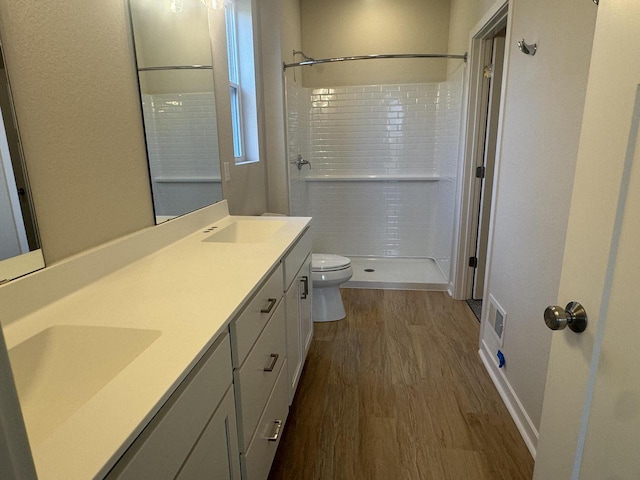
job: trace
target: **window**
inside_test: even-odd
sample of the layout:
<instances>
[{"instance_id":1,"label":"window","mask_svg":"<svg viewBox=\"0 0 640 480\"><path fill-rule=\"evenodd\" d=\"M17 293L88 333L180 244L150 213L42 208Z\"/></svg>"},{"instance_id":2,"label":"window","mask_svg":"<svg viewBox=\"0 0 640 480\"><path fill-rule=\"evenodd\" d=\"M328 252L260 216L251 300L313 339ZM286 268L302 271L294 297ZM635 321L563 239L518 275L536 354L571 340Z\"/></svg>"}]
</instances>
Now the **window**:
<instances>
[{"instance_id":1,"label":"window","mask_svg":"<svg viewBox=\"0 0 640 480\"><path fill-rule=\"evenodd\" d=\"M236 162L240 162L244 160L242 117L242 91L240 83L239 60L239 54L237 38L237 22L235 4L229 1L225 7L227 47L229 77L230 89L231 109L234 155Z\"/></svg>"},{"instance_id":2,"label":"window","mask_svg":"<svg viewBox=\"0 0 640 480\"><path fill-rule=\"evenodd\" d=\"M254 58L254 40L252 7L252 0L226 0L225 12L231 108L231 114L235 164L255 163L259 161L258 122L256 86L256 71Z\"/></svg>"}]
</instances>

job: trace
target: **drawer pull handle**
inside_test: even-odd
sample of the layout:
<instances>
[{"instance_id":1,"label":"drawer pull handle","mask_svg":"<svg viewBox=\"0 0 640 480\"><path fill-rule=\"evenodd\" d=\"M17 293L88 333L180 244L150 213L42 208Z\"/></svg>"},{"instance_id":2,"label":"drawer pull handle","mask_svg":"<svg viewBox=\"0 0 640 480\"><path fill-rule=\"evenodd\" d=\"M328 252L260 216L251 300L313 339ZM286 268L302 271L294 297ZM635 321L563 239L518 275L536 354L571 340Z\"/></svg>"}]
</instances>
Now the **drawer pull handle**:
<instances>
[{"instance_id":1,"label":"drawer pull handle","mask_svg":"<svg viewBox=\"0 0 640 480\"><path fill-rule=\"evenodd\" d=\"M301 295L301 299L305 299L308 297L309 291L309 281L308 276L303 276L300 281L303 283L304 289Z\"/></svg>"},{"instance_id":2,"label":"drawer pull handle","mask_svg":"<svg viewBox=\"0 0 640 480\"><path fill-rule=\"evenodd\" d=\"M272 372L274 369L277 362L279 358L279 354L271 354L270 356L272 359L271 365L265 368L264 369L265 372Z\"/></svg>"},{"instance_id":3,"label":"drawer pull handle","mask_svg":"<svg viewBox=\"0 0 640 480\"><path fill-rule=\"evenodd\" d=\"M261 309L261 313L270 313L277 302L277 299L275 298L269 298L268 300L269 304L267 308L263 309Z\"/></svg>"},{"instance_id":4,"label":"drawer pull handle","mask_svg":"<svg viewBox=\"0 0 640 480\"><path fill-rule=\"evenodd\" d=\"M268 442L269 441L277 441L279 437L281 428L282 426L282 421L280 420L276 420L273 422L275 426L274 431L274 432L271 436L267 437Z\"/></svg>"}]
</instances>

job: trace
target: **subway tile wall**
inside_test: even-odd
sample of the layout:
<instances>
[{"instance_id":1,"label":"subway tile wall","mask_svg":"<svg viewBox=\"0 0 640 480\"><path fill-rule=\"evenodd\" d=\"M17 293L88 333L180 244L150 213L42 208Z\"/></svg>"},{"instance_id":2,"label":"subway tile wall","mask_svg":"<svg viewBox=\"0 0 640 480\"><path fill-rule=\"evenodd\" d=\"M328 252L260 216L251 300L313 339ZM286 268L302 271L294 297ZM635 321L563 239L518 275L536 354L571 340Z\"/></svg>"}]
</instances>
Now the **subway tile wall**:
<instances>
[{"instance_id":1,"label":"subway tile wall","mask_svg":"<svg viewBox=\"0 0 640 480\"><path fill-rule=\"evenodd\" d=\"M208 177L215 176L220 177L218 144L217 139L217 126L214 94L210 92L203 93L157 94L143 94L144 120L151 167L154 176L167 177L203 176Z\"/></svg>"},{"instance_id":2,"label":"subway tile wall","mask_svg":"<svg viewBox=\"0 0 640 480\"><path fill-rule=\"evenodd\" d=\"M221 189L219 152L217 137L217 126L214 95L211 91L200 93L143 94L143 112L156 215L177 215L209 204L222 198Z\"/></svg>"},{"instance_id":3,"label":"subway tile wall","mask_svg":"<svg viewBox=\"0 0 640 480\"><path fill-rule=\"evenodd\" d=\"M461 64L453 73L448 81L441 84L441 100L440 104L443 108L439 111L436 148L436 156L438 160L440 176L438 183L437 205L435 211L435 222L438 228L432 229L430 241L433 245L433 251L432 256L436 261L448 283L450 278L451 260L453 252L453 238L459 162L459 150L462 121L462 105L464 74L464 64Z\"/></svg>"},{"instance_id":4,"label":"subway tile wall","mask_svg":"<svg viewBox=\"0 0 640 480\"><path fill-rule=\"evenodd\" d=\"M304 159L311 160L311 154L310 137L311 133L309 120L310 110L310 99L308 89L297 87L293 84L287 83L286 88L288 149L290 192L290 211L293 216L308 216L309 212L305 178L310 170L315 165L305 166L300 171L294 163L298 155L302 155Z\"/></svg>"},{"instance_id":5,"label":"subway tile wall","mask_svg":"<svg viewBox=\"0 0 640 480\"><path fill-rule=\"evenodd\" d=\"M309 213L314 219L312 223L313 248L315 252L333 253L351 256L362 256L385 257L395 256L406 257L428 257L431 248L428 242L430 228L434 228L433 206L437 203L437 182L308 182Z\"/></svg>"},{"instance_id":6,"label":"subway tile wall","mask_svg":"<svg viewBox=\"0 0 640 480\"><path fill-rule=\"evenodd\" d=\"M437 173L436 136L424 133L434 131L437 124L438 106L440 101L439 84L409 84L405 85L388 85L311 89L310 124L314 174L408 174L425 175Z\"/></svg>"},{"instance_id":7,"label":"subway tile wall","mask_svg":"<svg viewBox=\"0 0 640 480\"><path fill-rule=\"evenodd\" d=\"M287 86L289 155L293 161L299 152L311 161L313 169L298 172L296 166L290 167L292 215L313 215L314 251L348 255L375 256L428 257L436 258L446 277L449 273L454 214L463 72L462 66L450 81L440 83L307 89ZM397 175L415 178L438 176L439 181L347 181L350 176ZM335 181L312 181L313 177L335 176Z\"/></svg>"}]
</instances>

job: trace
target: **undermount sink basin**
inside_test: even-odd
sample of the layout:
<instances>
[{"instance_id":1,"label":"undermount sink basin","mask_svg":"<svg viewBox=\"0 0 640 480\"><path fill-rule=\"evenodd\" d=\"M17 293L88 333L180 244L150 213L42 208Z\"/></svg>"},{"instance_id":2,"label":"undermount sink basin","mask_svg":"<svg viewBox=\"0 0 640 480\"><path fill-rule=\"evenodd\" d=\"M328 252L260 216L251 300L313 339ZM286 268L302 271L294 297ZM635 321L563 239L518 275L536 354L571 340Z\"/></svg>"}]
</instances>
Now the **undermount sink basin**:
<instances>
[{"instance_id":1,"label":"undermount sink basin","mask_svg":"<svg viewBox=\"0 0 640 480\"><path fill-rule=\"evenodd\" d=\"M51 433L106 385L160 336L162 332L155 330L90 326L69 326L61 325L48 328L10 349L9 354L15 381L28 434L31 442L37 444Z\"/></svg>"},{"instance_id":2,"label":"undermount sink basin","mask_svg":"<svg viewBox=\"0 0 640 480\"><path fill-rule=\"evenodd\" d=\"M280 220L235 220L234 222L210 235L203 241L212 242L235 243L260 243L268 241L272 236L276 232L288 222Z\"/></svg>"}]
</instances>

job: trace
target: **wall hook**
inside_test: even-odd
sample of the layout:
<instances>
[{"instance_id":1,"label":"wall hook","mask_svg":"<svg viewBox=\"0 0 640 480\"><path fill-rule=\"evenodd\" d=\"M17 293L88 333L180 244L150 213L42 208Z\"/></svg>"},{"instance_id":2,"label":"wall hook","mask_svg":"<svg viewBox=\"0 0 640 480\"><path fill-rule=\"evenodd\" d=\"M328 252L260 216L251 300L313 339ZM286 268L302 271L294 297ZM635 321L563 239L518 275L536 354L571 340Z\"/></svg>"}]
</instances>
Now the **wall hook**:
<instances>
[{"instance_id":1,"label":"wall hook","mask_svg":"<svg viewBox=\"0 0 640 480\"><path fill-rule=\"evenodd\" d=\"M537 43L531 44L527 44L523 38L522 40L517 43L518 48L524 53L532 56L536 54L537 48Z\"/></svg>"}]
</instances>

